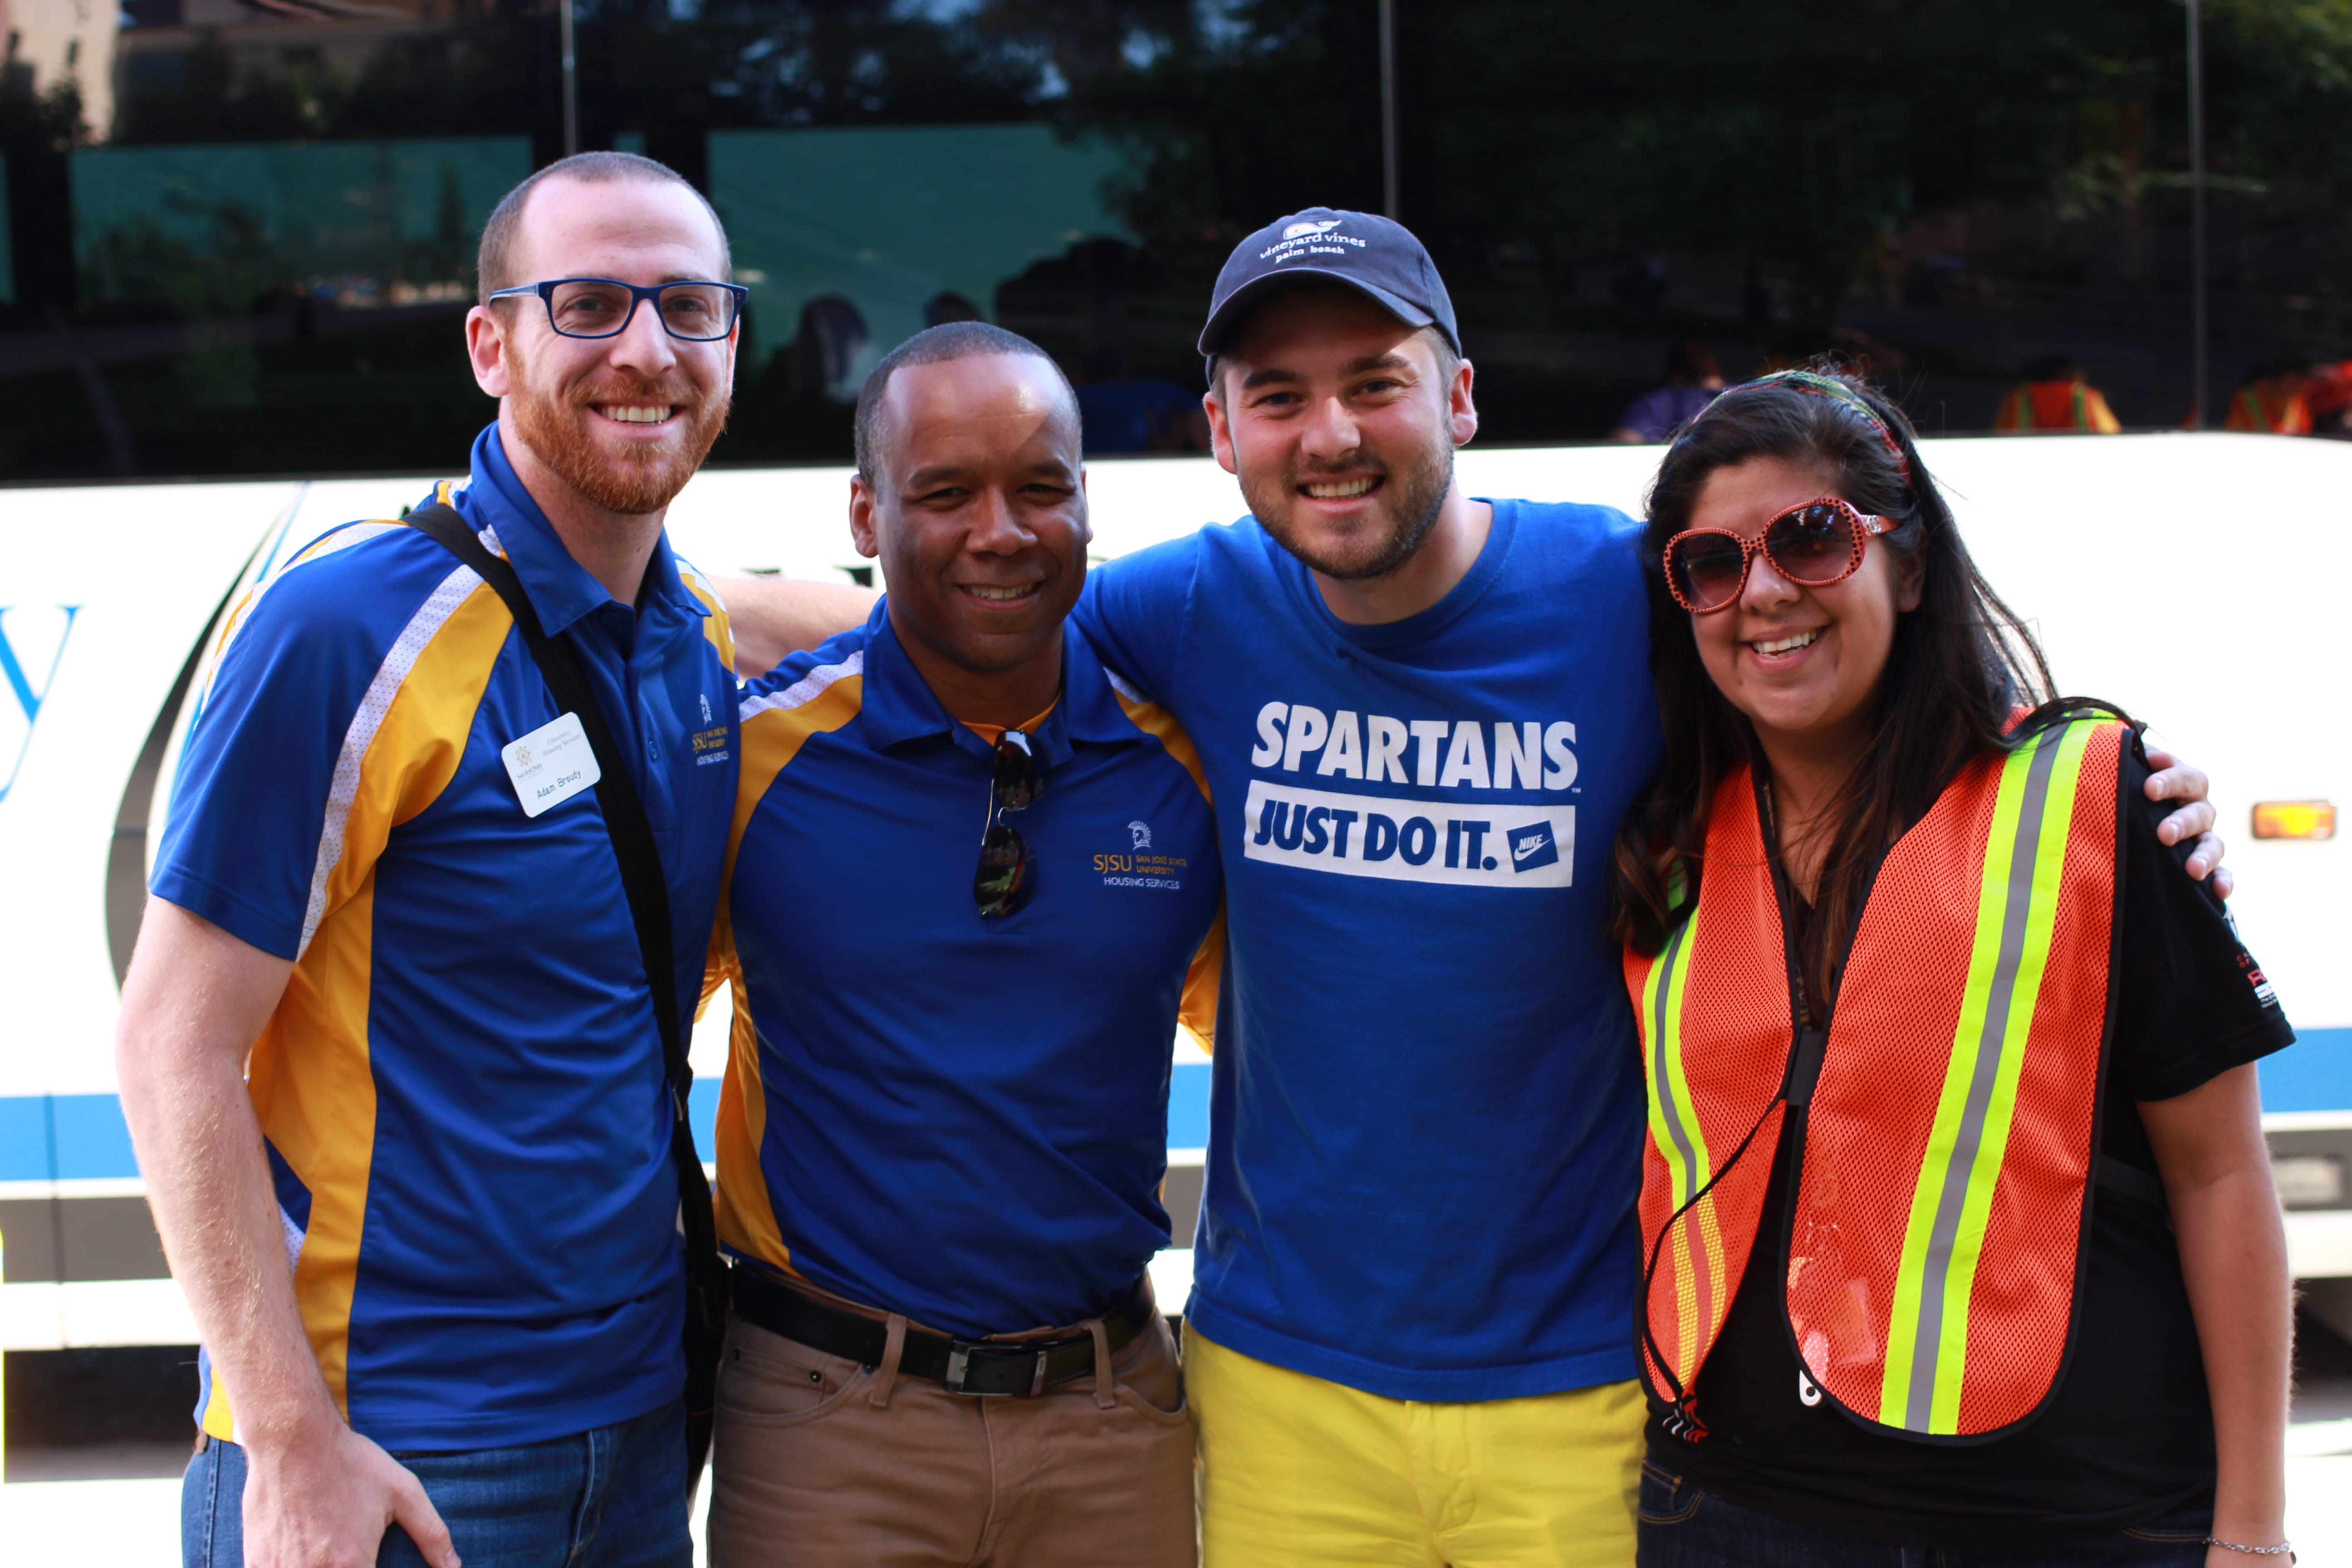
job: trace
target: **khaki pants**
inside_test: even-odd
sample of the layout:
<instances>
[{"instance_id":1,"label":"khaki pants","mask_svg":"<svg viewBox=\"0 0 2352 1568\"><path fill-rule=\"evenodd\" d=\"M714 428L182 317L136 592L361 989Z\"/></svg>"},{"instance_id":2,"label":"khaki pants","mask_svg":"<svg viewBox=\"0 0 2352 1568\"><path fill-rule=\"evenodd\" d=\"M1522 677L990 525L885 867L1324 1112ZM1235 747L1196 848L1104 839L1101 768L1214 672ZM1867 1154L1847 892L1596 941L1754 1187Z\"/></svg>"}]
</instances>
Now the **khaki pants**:
<instances>
[{"instance_id":1,"label":"khaki pants","mask_svg":"<svg viewBox=\"0 0 2352 1568\"><path fill-rule=\"evenodd\" d=\"M869 1370L734 1318L719 1376L709 1542L712 1568L1195 1568L1193 1441L1172 1334L1156 1314L1150 1328L1112 1357L1097 1350L1096 1372L1032 1397L983 1398L952 1394L934 1380L898 1375L896 1339L882 1363Z\"/></svg>"}]
</instances>

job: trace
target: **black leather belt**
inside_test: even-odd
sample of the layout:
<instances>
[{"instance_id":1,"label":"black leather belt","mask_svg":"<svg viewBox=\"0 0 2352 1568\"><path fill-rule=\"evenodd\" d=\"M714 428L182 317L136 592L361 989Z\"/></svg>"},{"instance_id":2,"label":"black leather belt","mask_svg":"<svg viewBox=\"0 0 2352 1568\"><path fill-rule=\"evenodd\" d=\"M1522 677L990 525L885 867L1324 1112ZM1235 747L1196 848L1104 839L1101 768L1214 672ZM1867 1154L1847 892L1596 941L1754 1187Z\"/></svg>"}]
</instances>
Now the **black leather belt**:
<instances>
[{"instance_id":1,"label":"black leather belt","mask_svg":"<svg viewBox=\"0 0 2352 1568\"><path fill-rule=\"evenodd\" d=\"M980 1396L1033 1395L1092 1373L1095 1364L1090 1333L1015 1342L955 1339L909 1326L905 1331L898 1371L941 1383L954 1393ZM774 1334L871 1368L885 1359L887 1323L828 1303L772 1280L756 1268L738 1261L732 1268L734 1307L745 1320ZM1134 1292L1102 1316L1110 1351L1115 1353L1146 1330L1156 1312L1147 1286L1139 1279Z\"/></svg>"}]
</instances>

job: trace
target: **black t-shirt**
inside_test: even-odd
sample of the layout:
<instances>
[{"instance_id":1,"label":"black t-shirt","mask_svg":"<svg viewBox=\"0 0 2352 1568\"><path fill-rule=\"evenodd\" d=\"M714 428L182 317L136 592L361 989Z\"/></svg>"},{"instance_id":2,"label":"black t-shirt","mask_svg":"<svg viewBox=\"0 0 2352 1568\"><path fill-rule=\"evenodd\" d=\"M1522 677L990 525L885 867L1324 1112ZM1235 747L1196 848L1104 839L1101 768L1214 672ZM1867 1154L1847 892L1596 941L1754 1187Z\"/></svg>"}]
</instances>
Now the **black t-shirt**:
<instances>
[{"instance_id":1,"label":"black t-shirt","mask_svg":"<svg viewBox=\"0 0 2352 1568\"><path fill-rule=\"evenodd\" d=\"M2160 1210L2101 1186L2094 1195L2085 1271L2071 1361L2044 1411L2021 1432L1980 1446L1924 1444L1865 1429L1804 1386L1777 1288L1790 1155L1783 1139L1753 1252L1719 1339L1701 1370L1691 1406L1707 1434L1695 1444L1667 1435L1654 1400L1648 1446L1656 1462L1738 1503L1817 1529L1901 1545L1988 1546L2030 1538L2114 1531L2210 1496L2216 1462L2205 1373L2173 1236ZM2108 1064L2102 1152L2151 1174L2157 1163L2135 1102L2172 1098L2293 1042L2293 1033L2217 900L2180 868L2191 846L2162 847L2154 829L2169 809L2144 801L2145 767L2127 756L2116 1025Z\"/></svg>"}]
</instances>

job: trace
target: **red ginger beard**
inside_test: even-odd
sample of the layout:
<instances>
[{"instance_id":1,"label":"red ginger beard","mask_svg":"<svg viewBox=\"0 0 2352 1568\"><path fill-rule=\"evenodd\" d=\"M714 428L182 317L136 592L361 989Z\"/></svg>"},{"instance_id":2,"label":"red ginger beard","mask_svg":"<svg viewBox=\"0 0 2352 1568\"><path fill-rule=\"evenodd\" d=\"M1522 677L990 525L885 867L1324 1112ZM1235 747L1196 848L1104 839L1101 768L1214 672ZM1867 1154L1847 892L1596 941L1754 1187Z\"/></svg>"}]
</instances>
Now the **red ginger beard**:
<instances>
[{"instance_id":1,"label":"red ginger beard","mask_svg":"<svg viewBox=\"0 0 2352 1568\"><path fill-rule=\"evenodd\" d=\"M694 475L724 429L732 401L727 391L706 400L685 377L641 378L623 375L583 383L567 392L543 389L529 365L509 343L507 353L514 373L509 395L518 433L539 460L590 503L612 513L642 516L663 510ZM594 403L673 405L676 441L637 444L618 452L600 447L591 436L587 421L604 418L589 406Z\"/></svg>"}]
</instances>

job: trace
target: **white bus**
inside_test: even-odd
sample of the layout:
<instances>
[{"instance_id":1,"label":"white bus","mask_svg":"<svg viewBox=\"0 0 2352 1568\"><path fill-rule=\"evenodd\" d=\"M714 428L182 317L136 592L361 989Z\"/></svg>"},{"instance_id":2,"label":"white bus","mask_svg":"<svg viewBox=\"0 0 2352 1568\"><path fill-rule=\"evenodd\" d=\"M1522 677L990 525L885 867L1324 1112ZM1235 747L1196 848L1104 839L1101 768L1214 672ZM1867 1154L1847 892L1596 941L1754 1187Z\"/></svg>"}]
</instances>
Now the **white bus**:
<instances>
[{"instance_id":1,"label":"white bus","mask_svg":"<svg viewBox=\"0 0 2352 1568\"><path fill-rule=\"evenodd\" d=\"M0 1350L188 1343L195 1335L155 1238L115 1091L110 1044L117 998L203 645L228 596L335 522L394 514L426 493L430 477L413 478L0 489ZM1925 444L1986 574L2041 632L2064 689L2116 700L2210 773L2239 885L2235 914L2303 1038L2263 1069L2265 1115L2296 1271L2320 1315L2352 1334L2352 850L2333 837L2333 802L2352 797L2352 730L2344 723L2344 628L2352 615L2352 444L2219 435L1938 441ZM846 539L846 468L709 471L691 483L672 511L676 546L707 571L826 577L864 571ZM1103 461L1089 472L1100 559L1243 510L1232 479L1205 458ZM1473 493L1604 501L1637 510L1655 448L1471 448L1459 460ZM1179 1042L1171 1119L1170 1208L1188 1241L1207 1125L1207 1058ZM723 1000L696 1031L697 1119L707 1135L724 1051ZM1161 1258L1162 1298L1181 1300L1190 1254L1179 1247Z\"/></svg>"}]
</instances>

